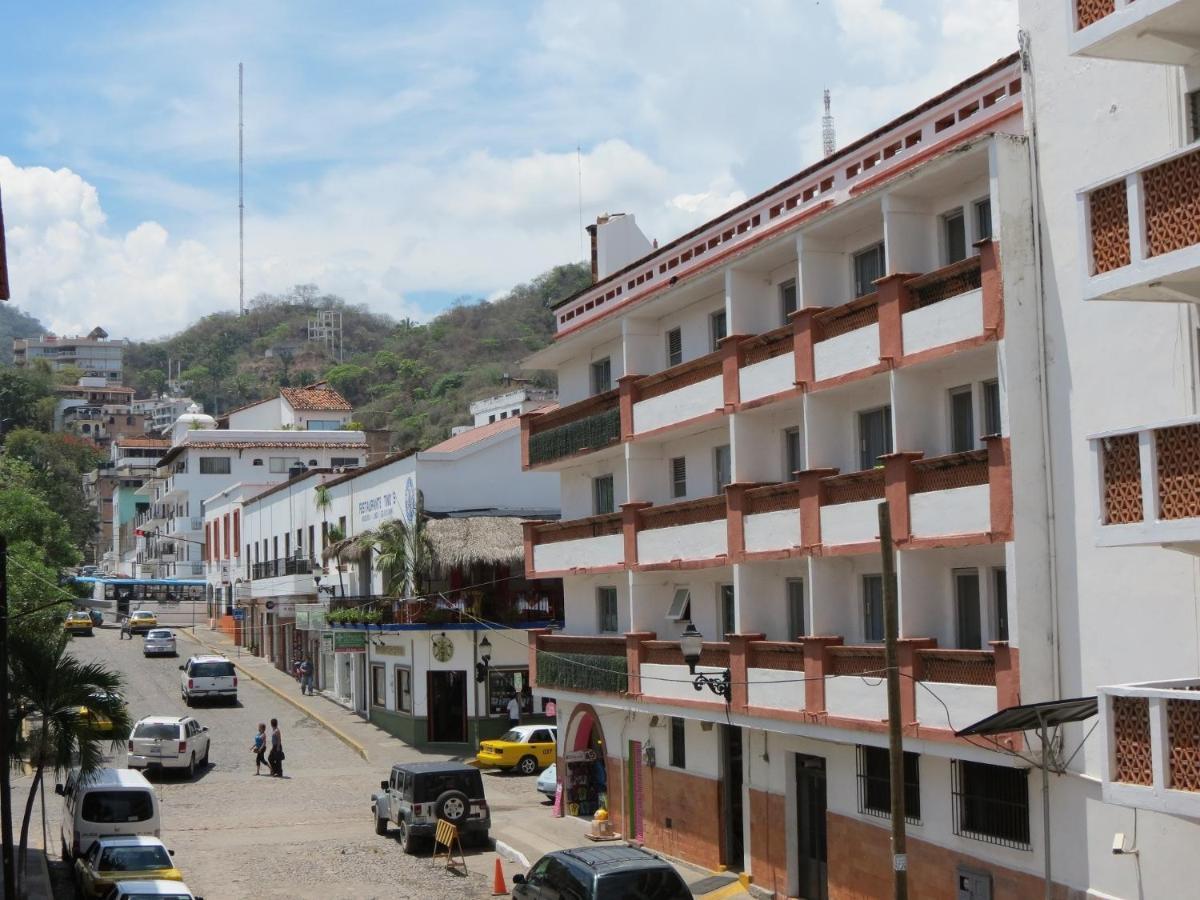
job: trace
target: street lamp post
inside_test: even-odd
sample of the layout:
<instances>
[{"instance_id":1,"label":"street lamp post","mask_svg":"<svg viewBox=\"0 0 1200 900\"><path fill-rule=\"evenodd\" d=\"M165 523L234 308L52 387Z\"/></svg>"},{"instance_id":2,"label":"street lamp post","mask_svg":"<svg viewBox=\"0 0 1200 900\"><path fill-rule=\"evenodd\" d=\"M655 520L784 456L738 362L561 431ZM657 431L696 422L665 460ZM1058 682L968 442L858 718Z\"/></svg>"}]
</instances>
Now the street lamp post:
<instances>
[{"instance_id":1,"label":"street lamp post","mask_svg":"<svg viewBox=\"0 0 1200 900\"><path fill-rule=\"evenodd\" d=\"M703 637L690 621L680 640L681 651L690 673L694 676L693 685L696 691L701 691L706 685L714 694L724 697L727 706L731 701L731 673L727 667L720 675L710 676L702 673L696 676L695 668L701 657Z\"/></svg>"}]
</instances>

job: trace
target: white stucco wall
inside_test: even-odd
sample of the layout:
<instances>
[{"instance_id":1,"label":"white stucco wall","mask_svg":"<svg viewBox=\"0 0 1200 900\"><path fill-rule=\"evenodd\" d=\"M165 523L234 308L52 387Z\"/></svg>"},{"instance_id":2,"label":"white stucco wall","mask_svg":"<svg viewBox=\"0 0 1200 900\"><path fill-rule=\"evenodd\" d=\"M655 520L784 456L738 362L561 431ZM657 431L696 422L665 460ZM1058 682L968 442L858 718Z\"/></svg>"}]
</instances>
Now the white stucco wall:
<instances>
[{"instance_id":1,"label":"white stucco wall","mask_svg":"<svg viewBox=\"0 0 1200 900\"><path fill-rule=\"evenodd\" d=\"M795 385L795 361L793 352L790 352L741 368L739 372L740 398L743 403L793 389Z\"/></svg>"},{"instance_id":2,"label":"white stucco wall","mask_svg":"<svg viewBox=\"0 0 1200 900\"><path fill-rule=\"evenodd\" d=\"M820 507L821 541L827 545L852 544L875 540L878 536L878 512L879 500L868 500Z\"/></svg>"},{"instance_id":3,"label":"white stucco wall","mask_svg":"<svg viewBox=\"0 0 1200 900\"><path fill-rule=\"evenodd\" d=\"M879 331L878 324L873 324L833 337L814 345L814 374L817 381L823 380L879 364Z\"/></svg>"},{"instance_id":4,"label":"white stucco wall","mask_svg":"<svg viewBox=\"0 0 1200 900\"><path fill-rule=\"evenodd\" d=\"M535 569L542 572L563 570L579 567L606 566L622 563L624 555L624 538L622 534L617 534L535 545L534 556Z\"/></svg>"},{"instance_id":5,"label":"white stucco wall","mask_svg":"<svg viewBox=\"0 0 1200 900\"><path fill-rule=\"evenodd\" d=\"M975 290L904 314L902 320L904 353L911 354L983 334L982 290Z\"/></svg>"},{"instance_id":6,"label":"white stucco wall","mask_svg":"<svg viewBox=\"0 0 1200 900\"><path fill-rule=\"evenodd\" d=\"M633 407L634 433L646 432L710 413L723 408L724 402L722 377L718 375L658 396L635 403Z\"/></svg>"},{"instance_id":7,"label":"white stucco wall","mask_svg":"<svg viewBox=\"0 0 1200 900\"><path fill-rule=\"evenodd\" d=\"M989 488L987 484L912 494L909 500L912 534L917 537L941 535L976 534L985 533L990 530L990 511Z\"/></svg>"},{"instance_id":8,"label":"white stucco wall","mask_svg":"<svg viewBox=\"0 0 1200 900\"><path fill-rule=\"evenodd\" d=\"M649 530L638 531L638 559L641 564L668 562L676 559L687 560L706 559L727 554L727 524L725 518L714 521Z\"/></svg>"}]
</instances>

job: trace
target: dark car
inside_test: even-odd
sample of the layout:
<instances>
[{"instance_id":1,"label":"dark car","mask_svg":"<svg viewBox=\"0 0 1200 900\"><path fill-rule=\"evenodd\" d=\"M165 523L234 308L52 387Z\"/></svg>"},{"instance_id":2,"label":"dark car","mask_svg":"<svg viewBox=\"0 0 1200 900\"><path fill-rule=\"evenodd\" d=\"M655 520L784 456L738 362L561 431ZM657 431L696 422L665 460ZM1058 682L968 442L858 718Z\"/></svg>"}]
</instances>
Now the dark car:
<instances>
[{"instance_id":1,"label":"dark car","mask_svg":"<svg viewBox=\"0 0 1200 900\"><path fill-rule=\"evenodd\" d=\"M692 894L676 870L662 858L639 848L620 845L582 847L549 853L538 860L526 875L514 874L512 897L522 900L569 897L581 900L691 900Z\"/></svg>"},{"instance_id":2,"label":"dark car","mask_svg":"<svg viewBox=\"0 0 1200 900\"><path fill-rule=\"evenodd\" d=\"M103 616L100 610L91 608L88 611L94 627L100 627L103 622Z\"/></svg>"},{"instance_id":3,"label":"dark car","mask_svg":"<svg viewBox=\"0 0 1200 900\"><path fill-rule=\"evenodd\" d=\"M388 781L381 781L381 789L371 797L371 807L378 834L387 834L390 825L395 825L402 850L413 853L417 843L433 838L439 819L444 819L457 826L463 842L473 838L482 844L487 842L490 825L490 812L485 796L481 774L478 769L454 762L429 762L393 765Z\"/></svg>"}]
</instances>

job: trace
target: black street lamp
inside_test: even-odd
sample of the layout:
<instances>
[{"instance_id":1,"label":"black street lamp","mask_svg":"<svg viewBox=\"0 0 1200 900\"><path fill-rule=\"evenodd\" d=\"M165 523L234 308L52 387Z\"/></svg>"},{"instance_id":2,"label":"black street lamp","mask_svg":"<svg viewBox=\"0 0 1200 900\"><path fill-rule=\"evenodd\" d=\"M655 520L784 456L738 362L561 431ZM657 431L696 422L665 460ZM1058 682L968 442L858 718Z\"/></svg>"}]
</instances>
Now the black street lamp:
<instances>
[{"instance_id":1,"label":"black street lamp","mask_svg":"<svg viewBox=\"0 0 1200 900\"><path fill-rule=\"evenodd\" d=\"M680 640L681 651L690 673L695 676L693 684L696 691L701 691L705 685L716 695L724 697L727 704L731 703L731 673L727 667L720 675L712 676L703 674L696 675L696 666L701 657L703 637L690 621Z\"/></svg>"},{"instance_id":2,"label":"black street lamp","mask_svg":"<svg viewBox=\"0 0 1200 900\"><path fill-rule=\"evenodd\" d=\"M491 654L492 646L486 634L478 646L481 656L481 660L476 667L476 681L481 683L487 680L488 673L490 666Z\"/></svg>"}]
</instances>

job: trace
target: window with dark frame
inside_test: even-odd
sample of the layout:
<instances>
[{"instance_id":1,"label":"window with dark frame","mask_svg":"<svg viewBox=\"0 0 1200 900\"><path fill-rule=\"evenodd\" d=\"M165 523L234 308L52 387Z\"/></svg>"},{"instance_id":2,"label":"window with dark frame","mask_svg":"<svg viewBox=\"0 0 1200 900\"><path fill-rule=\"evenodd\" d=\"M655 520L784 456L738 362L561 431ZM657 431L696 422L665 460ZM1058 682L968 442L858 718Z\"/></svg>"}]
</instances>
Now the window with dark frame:
<instances>
[{"instance_id":1,"label":"window with dark frame","mask_svg":"<svg viewBox=\"0 0 1200 900\"><path fill-rule=\"evenodd\" d=\"M891 817L890 776L890 755L887 748L858 745L857 752L858 774L858 811L864 814L881 817ZM911 824L921 824L920 784L919 775L919 753L903 752L905 821Z\"/></svg>"},{"instance_id":2,"label":"window with dark frame","mask_svg":"<svg viewBox=\"0 0 1200 900\"><path fill-rule=\"evenodd\" d=\"M967 253L965 218L961 207L943 216L943 227L946 257L946 264L951 264L966 258Z\"/></svg>"},{"instance_id":3,"label":"window with dark frame","mask_svg":"<svg viewBox=\"0 0 1200 900\"><path fill-rule=\"evenodd\" d=\"M603 633L619 633L619 623L617 599L617 589L612 586L597 587L597 610L598 632Z\"/></svg>"},{"instance_id":4,"label":"window with dark frame","mask_svg":"<svg viewBox=\"0 0 1200 900\"><path fill-rule=\"evenodd\" d=\"M877 290L873 282L885 275L885 249L883 241L859 251L853 254L853 268L855 297L862 297Z\"/></svg>"},{"instance_id":5,"label":"window with dark frame","mask_svg":"<svg viewBox=\"0 0 1200 900\"><path fill-rule=\"evenodd\" d=\"M790 279L780 284L779 289L782 317L782 324L787 324L790 320L791 314L797 310L797 287L795 279Z\"/></svg>"},{"instance_id":6,"label":"window with dark frame","mask_svg":"<svg viewBox=\"0 0 1200 900\"><path fill-rule=\"evenodd\" d=\"M591 389L592 395L599 395L612 389L611 359L607 357L591 363Z\"/></svg>"},{"instance_id":7,"label":"window with dark frame","mask_svg":"<svg viewBox=\"0 0 1200 900\"><path fill-rule=\"evenodd\" d=\"M531 715L533 711L533 694L524 689L530 686L528 669L499 669L493 668L488 671L488 693L487 701L488 715L494 717L507 717L507 704L513 697L517 697L522 715Z\"/></svg>"},{"instance_id":8,"label":"window with dark frame","mask_svg":"<svg viewBox=\"0 0 1200 900\"><path fill-rule=\"evenodd\" d=\"M686 736L685 719L678 717L670 717L670 753L669 764L673 767L686 770Z\"/></svg>"},{"instance_id":9,"label":"window with dark frame","mask_svg":"<svg viewBox=\"0 0 1200 900\"><path fill-rule=\"evenodd\" d=\"M199 461L199 474L231 474L231 459L228 457L201 457Z\"/></svg>"},{"instance_id":10,"label":"window with dark frame","mask_svg":"<svg viewBox=\"0 0 1200 900\"><path fill-rule=\"evenodd\" d=\"M614 479L612 474L593 477L593 514L598 515L610 514L615 512Z\"/></svg>"},{"instance_id":11,"label":"window with dark frame","mask_svg":"<svg viewBox=\"0 0 1200 900\"><path fill-rule=\"evenodd\" d=\"M1028 787L1028 770L959 760L952 762L953 831L957 835L1016 849L1031 850Z\"/></svg>"},{"instance_id":12,"label":"window with dark frame","mask_svg":"<svg viewBox=\"0 0 1200 900\"><path fill-rule=\"evenodd\" d=\"M710 330L711 350L717 350L721 342L727 335L727 319L725 310L722 309L710 315Z\"/></svg>"},{"instance_id":13,"label":"window with dark frame","mask_svg":"<svg viewBox=\"0 0 1200 900\"><path fill-rule=\"evenodd\" d=\"M982 649L981 596L978 570L971 568L953 570L955 592L957 649Z\"/></svg>"},{"instance_id":14,"label":"window with dark frame","mask_svg":"<svg viewBox=\"0 0 1200 900\"><path fill-rule=\"evenodd\" d=\"M1187 92L1185 102L1188 125L1188 142L1194 142L1200 139L1200 89Z\"/></svg>"},{"instance_id":15,"label":"window with dark frame","mask_svg":"<svg viewBox=\"0 0 1200 900\"><path fill-rule=\"evenodd\" d=\"M960 386L949 390L951 453L961 453L975 449L976 438L974 424L973 393L971 385Z\"/></svg>"},{"instance_id":16,"label":"window with dark frame","mask_svg":"<svg viewBox=\"0 0 1200 900\"><path fill-rule=\"evenodd\" d=\"M679 326L670 330L666 334L666 344L667 366L670 367L681 364L683 360L682 335Z\"/></svg>"},{"instance_id":17,"label":"window with dark frame","mask_svg":"<svg viewBox=\"0 0 1200 900\"><path fill-rule=\"evenodd\" d=\"M371 705L386 708L386 667L381 664L372 664L371 671Z\"/></svg>"},{"instance_id":18,"label":"window with dark frame","mask_svg":"<svg viewBox=\"0 0 1200 900\"><path fill-rule=\"evenodd\" d=\"M729 444L714 447L714 471L715 493L720 494L732 480L731 469L731 448Z\"/></svg>"},{"instance_id":19,"label":"window with dark frame","mask_svg":"<svg viewBox=\"0 0 1200 900\"><path fill-rule=\"evenodd\" d=\"M670 460L671 487L671 494L672 498L681 498L686 497L687 491L686 462L685 457L677 457Z\"/></svg>"},{"instance_id":20,"label":"window with dark frame","mask_svg":"<svg viewBox=\"0 0 1200 900\"><path fill-rule=\"evenodd\" d=\"M397 709L402 712L412 712L411 674L411 669L398 667L395 670Z\"/></svg>"},{"instance_id":21,"label":"window with dark frame","mask_svg":"<svg viewBox=\"0 0 1200 900\"><path fill-rule=\"evenodd\" d=\"M728 635L736 633L735 594L734 586L730 584L725 584L718 587L719 612L722 629L722 640L728 639Z\"/></svg>"},{"instance_id":22,"label":"window with dark frame","mask_svg":"<svg viewBox=\"0 0 1200 900\"><path fill-rule=\"evenodd\" d=\"M976 222L976 240L982 240L990 239L993 233L992 226L992 215L990 198L984 198L974 203L974 210Z\"/></svg>"},{"instance_id":23,"label":"window with dark frame","mask_svg":"<svg viewBox=\"0 0 1200 900\"><path fill-rule=\"evenodd\" d=\"M864 627L864 641L870 643L882 642L884 638L883 605L883 580L881 574L871 574L862 576L863 615Z\"/></svg>"},{"instance_id":24,"label":"window with dark frame","mask_svg":"<svg viewBox=\"0 0 1200 900\"><path fill-rule=\"evenodd\" d=\"M805 623L805 603L804 580L800 578L788 578L786 582L788 621L788 639L793 640L806 634Z\"/></svg>"},{"instance_id":25,"label":"window with dark frame","mask_svg":"<svg viewBox=\"0 0 1200 900\"><path fill-rule=\"evenodd\" d=\"M1000 402L1000 393L998 379L993 379L982 382L982 395L984 435L991 435L1001 434L1002 424Z\"/></svg>"},{"instance_id":26,"label":"window with dark frame","mask_svg":"<svg viewBox=\"0 0 1200 900\"><path fill-rule=\"evenodd\" d=\"M798 480L798 472L802 470L801 445L799 427L793 427L784 430L784 481L793 481Z\"/></svg>"},{"instance_id":27,"label":"window with dark frame","mask_svg":"<svg viewBox=\"0 0 1200 900\"><path fill-rule=\"evenodd\" d=\"M865 471L881 464L878 458L893 451L891 409L890 405L858 413L860 448L860 469Z\"/></svg>"},{"instance_id":28,"label":"window with dark frame","mask_svg":"<svg viewBox=\"0 0 1200 900\"><path fill-rule=\"evenodd\" d=\"M1008 607L1007 600L1007 576L1005 567L998 567L993 570L994 611L995 617L995 640L1000 641L1009 641Z\"/></svg>"}]
</instances>

